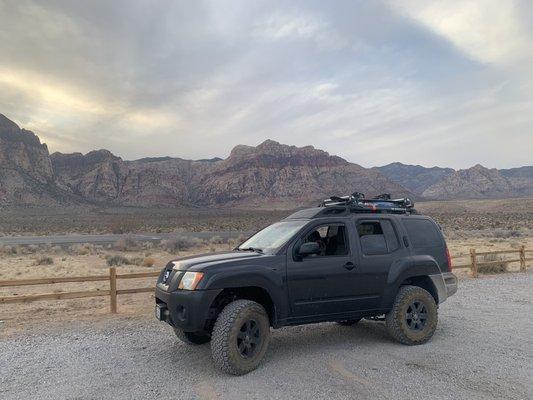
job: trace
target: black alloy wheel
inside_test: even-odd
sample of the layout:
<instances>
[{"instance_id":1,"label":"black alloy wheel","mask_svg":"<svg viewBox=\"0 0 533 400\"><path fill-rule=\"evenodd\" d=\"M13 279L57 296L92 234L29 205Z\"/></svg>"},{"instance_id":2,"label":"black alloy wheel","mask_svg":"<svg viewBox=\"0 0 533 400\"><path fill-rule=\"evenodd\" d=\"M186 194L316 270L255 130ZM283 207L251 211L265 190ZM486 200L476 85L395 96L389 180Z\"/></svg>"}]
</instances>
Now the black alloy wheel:
<instances>
[{"instance_id":1,"label":"black alloy wheel","mask_svg":"<svg viewBox=\"0 0 533 400\"><path fill-rule=\"evenodd\" d=\"M415 331L422 331L426 325L428 316L426 307L424 303L418 300L415 300L410 303L406 313L406 322L409 328Z\"/></svg>"},{"instance_id":2,"label":"black alloy wheel","mask_svg":"<svg viewBox=\"0 0 533 400\"><path fill-rule=\"evenodd\" d=\"M244 358L250 358L254 356L257 350L261 345L261 332L259 324L253 319L249 319L241 327L237 336L237 345L240 355Z\"/></svg>"}]
</instances>

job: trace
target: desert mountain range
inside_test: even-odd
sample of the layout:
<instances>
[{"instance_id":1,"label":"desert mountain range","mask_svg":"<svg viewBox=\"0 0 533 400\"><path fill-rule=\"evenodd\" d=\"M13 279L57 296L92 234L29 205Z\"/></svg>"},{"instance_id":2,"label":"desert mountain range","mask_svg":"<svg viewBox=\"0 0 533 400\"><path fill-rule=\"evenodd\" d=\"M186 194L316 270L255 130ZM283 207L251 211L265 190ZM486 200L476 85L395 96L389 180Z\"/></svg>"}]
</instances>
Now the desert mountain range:
<instances>
[{"instance_id":1,"label":"desert mountain range","mask_svg":"<svg viewBox=\"0 0 533 400\"><path fill-rule=\"evenodd\" d=\"M302 147L288 146L268 139L256 147L237 145L226 159L191 160L168 157L145 158L132 161L123 160L106 150L67 154L57 153L50 154L46 145L32 132L21 128L0 113L0 205L27 205L98 204L105 205L183 207L196 206L257 206L275 208L294 208L304 204L314 204L319 200L334 194L340 195L360 191L370 196L381 193L390 193L394 196L412 196L419 199L482 198L501 198L533 195L533 166L505 170L489 169L479 165L463 170L436 167L432 168L394 163L382 167L366 168L309 146Z\"/></svg>"}]
</instances>

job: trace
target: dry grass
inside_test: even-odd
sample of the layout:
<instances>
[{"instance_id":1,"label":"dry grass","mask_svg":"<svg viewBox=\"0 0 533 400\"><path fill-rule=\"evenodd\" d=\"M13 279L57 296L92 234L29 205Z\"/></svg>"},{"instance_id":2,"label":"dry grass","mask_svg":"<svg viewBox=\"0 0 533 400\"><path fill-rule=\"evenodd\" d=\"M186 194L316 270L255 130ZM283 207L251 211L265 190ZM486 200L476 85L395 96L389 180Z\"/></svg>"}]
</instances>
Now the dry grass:
<instances>
[{"instance_id":1,"label":"dry grass","mask_svg":"<svg viewBox=\"0 0 533 400\"><path fill-rule=\"evenodd\" d=\"M503 256L496 254L487 254L482 256L482 260L479 262L491 262L502 261L502 264L486 265L478 265L478 272L482 274L488 274L503 273L508 271L508 264Z\"/></svg>"},{"instance_id":2,"label":"dry grass","mask_svg":"<svg viewBox=\"0 0 533 400\"><path fill-rule=\"evenodd\" d=\"M63 249L58 253L54 253L53 264L47 265L36 265L36 260L49 257L44 246L38 246L20 253L0 256L0 280L30 279L34 278L99 275L109 275L109 262L116 266L118 274L136 272L154 272L163 267L168 261L179 256L156 246L148 252L143 249L127 252L120 252L106 246L91 246L93 251L78 255L70 248ZM33 325L46 324L67 320L71 321L79 319L107 315L109 308L109 297L58 300L0 305L0 320L5 321L0 327L0 337L4 328L6 332L14 329L27 328ZM108 280L99 282L87 282L0 288L0 296L8 296L26 294L51 293L63 291L103 290L109 289ZM153 307L153 295L149 294L119 295L119 310L122 315L127 315L151 312ZM121 279L118 284L120 289L143 287L154 285L155 278ZM215 245L200 243L199 247L181 251L179 255L184 256L199 253L226 250L227 244Z\"/></svg>"},{"instance_id":3,"label":"dry grass","mask_svg":"<svg viewBox=\"0 0 533 400\"><path fill-rule=\"evenodd\" d=\"M46 256L42 256L38 258L37 258L35 262L35 265L50 265L54 264L54 261L52 257Z\"/></svg>"}]
</instances>

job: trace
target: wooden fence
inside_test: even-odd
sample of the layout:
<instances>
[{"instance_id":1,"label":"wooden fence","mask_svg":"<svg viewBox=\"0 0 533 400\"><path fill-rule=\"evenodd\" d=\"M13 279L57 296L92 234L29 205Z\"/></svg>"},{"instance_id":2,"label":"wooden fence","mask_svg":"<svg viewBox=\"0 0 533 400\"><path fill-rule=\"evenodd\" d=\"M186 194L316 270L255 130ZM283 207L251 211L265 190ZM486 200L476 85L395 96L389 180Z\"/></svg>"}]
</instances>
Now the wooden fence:
<instances>
[{"instance_id":1,"label":"wooden fence","mask_svg":"<svg viewBox=\"0 0 533 400\"><path fill-rule=\"evenodd\" d=\"M474 248L470 249L470 263L455 265L452 261L453 269L469 268L473 277L478 278L478 269L479 267L499 265L518 262L520 265L520 272L526 272L526 261L533 261L533 258L526 258L526 253L531 253L533 250L526 250L524 245L519 248L520 249L505 250L481 252L477 252ZM517 253L519 258L513 259L505 259L490 261L478 262L478 256L496 255L507 254L512 254Z\"/></svg>"},{"instance_id":2,"label":"wooden fence","mask_svg":"<svg viewBox=\"0 0 533 400\"><path fill-rule=\"evenodd\" d=\"M6 296L0 297L0 304L31 302L41 300L52 300L73 299L91 297L110 296L110 309L111 313L117 313L117 296L123 294L132 294L137 293L154 292L155 286L126 289L118 289L117 285L117 281L123 279L132 279L153 277L157 277L160 273L159 271L134 273L117 274L116 267L109 267L109 275L101 275L70 277L44 278L34 279L10 280L0 280L0 287L16 287L38 285L46 285L63 283L109 281L109 289L103 290L93 290L22 295ZM519 249L494 251L490 252L478 252L474 249L470 249L470 263L467 264L453 265L453 269L470 268L473 277L478 277L478 267L511 263L520 262L520 271L526 272L526 261L533 261L533 258L526 258L526 253L531 253L533 250L526 250L523 245ZM518 258L514 259L481 262L477 261L477 257L493 254L497 255L504 254L511 254L518 253Z\"/></svg>"},{"instance_id":3,"label":"wooden fence","mask_svg":"<svg viewBox=\"0 0 533 400\"><path fill-rule=\"evenodd\" d=\"M51 300L72 299L89 297L110 296L110 309L111 313L117 313L117 296L123 294L128 294L150 292L155 291L155 286L125 289L117 289L117 281L123 279L133 279L159 276L160 271L133 273L117 274L116 267L109 267L109 275L101 275L70 277L45 278L33 279L11 280L0 280L0 287L14 287L38 285L46 285L63 283L109 281L109 290L92 290L69 292L48 293L38 294L8 296L0 297L0 304L31 302L41 300Z\"/></svg>"}]
</instances>

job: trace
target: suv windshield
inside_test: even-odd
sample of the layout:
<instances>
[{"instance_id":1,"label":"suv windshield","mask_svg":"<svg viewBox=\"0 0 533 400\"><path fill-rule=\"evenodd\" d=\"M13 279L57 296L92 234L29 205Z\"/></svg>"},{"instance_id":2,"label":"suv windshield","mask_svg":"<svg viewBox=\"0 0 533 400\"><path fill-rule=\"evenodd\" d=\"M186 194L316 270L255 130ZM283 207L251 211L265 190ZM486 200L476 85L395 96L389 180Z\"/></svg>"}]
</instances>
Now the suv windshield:
<instances>
[{"instance_id":1,"label":"suv windshield","mask_svg":"<svg viewBox=\"0 0 533 400\"><path fill-rule=\"evenodd\" d=\"M270 253L274 252L282 246L298 231L309 221L295 220L291 221L284 221L275 223L258 232L243 243L238 248L238 250L252 250L260 252L266 252Z\"/></svg>"}]
</instances>

